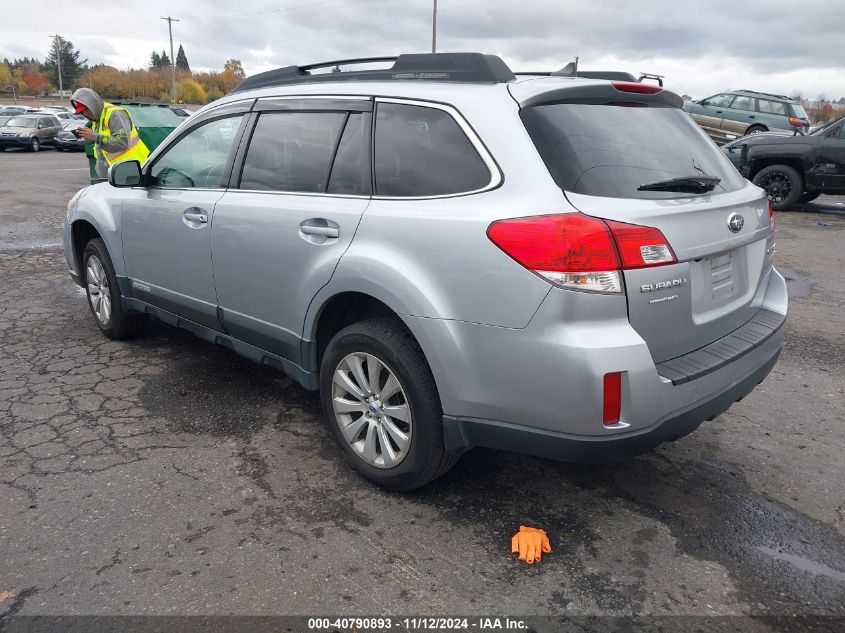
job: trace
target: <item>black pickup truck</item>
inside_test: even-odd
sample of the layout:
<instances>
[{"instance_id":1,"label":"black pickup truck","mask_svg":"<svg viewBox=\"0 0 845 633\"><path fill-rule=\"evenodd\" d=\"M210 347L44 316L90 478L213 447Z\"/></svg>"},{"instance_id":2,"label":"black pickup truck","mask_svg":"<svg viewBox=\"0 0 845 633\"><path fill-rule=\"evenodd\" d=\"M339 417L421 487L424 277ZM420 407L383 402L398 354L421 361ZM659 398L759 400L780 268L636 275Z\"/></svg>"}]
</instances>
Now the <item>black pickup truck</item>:
<instances>
[{"instance_id":1,"label":"black pickup truck","mask_svg":"<svg viewBox=\"0 0 845 633\"><path fill-rule=\"evenodd\" d=\"M845 194L845 117L841 117L806 135L783 135L768 133L753 134L736 140L721 147L724 153L744 176L766 191L773 209L777 211L785 210L799 202L808 202L823 194Z\"/></svg>"}]
</instances>

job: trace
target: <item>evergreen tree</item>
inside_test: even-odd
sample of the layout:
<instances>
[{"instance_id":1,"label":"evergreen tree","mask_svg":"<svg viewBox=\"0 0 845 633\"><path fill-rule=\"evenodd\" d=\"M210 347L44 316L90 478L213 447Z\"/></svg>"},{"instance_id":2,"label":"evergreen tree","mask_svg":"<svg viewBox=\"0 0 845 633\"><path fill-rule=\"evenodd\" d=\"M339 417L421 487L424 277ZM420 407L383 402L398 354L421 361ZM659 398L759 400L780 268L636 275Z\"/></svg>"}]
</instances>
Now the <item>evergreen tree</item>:
<instances>
[{"instance_id":1,"label":"evergreen tree","mask_svg":"<svg viewBox=\"0 0 845 633\"><path fill-rule=\"evenodd\" d=\"M160 59L160 63L161 61L160 67L168 67L172 64L168 56L164 50L163 49Z\"/></svg>"},{"instance_id":2,"label":"evergreen tree","mask_svg":"<svg viewBox=\"0 0 845 633\"><path fill-rule=\"evenodd\" d=\"M150 69L155 69L161 67L161 58L159 54L154 50L151 55L150 64Z\"/></svg>"},{"instance_id":3,"label":"evergreen tree","mask_svg":"<svg viewBox=\"0 0 845 633\"><path fill-rule=\"evenodd\" d=\"M80 59L81 52L69 41L60 36L57 38L53 38L49 53L42 67L43 71L50 77L51 82L58 86L58 61L60 57L63 85L67 90L72 84L86 69L87 59Z\"/></svg>"},{"instance_id":4,"label":"evergreen tree","mask_svg":"<svg viewBox=\"0 0 845 633\"><path fill-rule=\"evenodd\" d=\"M190 71L190 69L186 55L183 47L180 43L176 57L176 67L183 70Z\"/></svg>"}]
</instances>

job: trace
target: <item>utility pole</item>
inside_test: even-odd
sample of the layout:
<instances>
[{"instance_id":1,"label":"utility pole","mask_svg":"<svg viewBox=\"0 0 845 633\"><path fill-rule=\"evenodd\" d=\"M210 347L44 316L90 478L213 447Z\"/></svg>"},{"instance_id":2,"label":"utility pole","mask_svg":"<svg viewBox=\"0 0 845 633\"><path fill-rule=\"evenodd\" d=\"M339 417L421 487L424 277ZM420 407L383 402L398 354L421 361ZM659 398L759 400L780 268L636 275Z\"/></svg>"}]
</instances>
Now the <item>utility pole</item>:
<instances>
[{"instance_id":1,"label":"utility pole","mask_svg":"<svg viewBox=\"0 0 845 633\"><path fill-rule=\"evenodd\" d=\"M54 38L54 43L57 59L58 80L59 84L59 93L60 99L63 98L63 82L62 78L61 57L61 46L60 37L57 33L53 36Z\"/></svg>"},{"instance_id":2,"label":"utility pole","mask_svg":"<svg viewBox=\"0 0 845 633\"><path fill-rule=\"evenodd\" d=\"M432 53L436 53L436 42L437 20L437 0L433 0L432 25Z\"/></svg>"},{"instance_id":3,"label":"utility pole","mask_svg":"<svg viewBox=\"0 0 845 633\"><path fill-rule=\"evenodd\" d=\"M176 96L176 83L175 60L172 33L172 22L176 22L180 21L169 16L167 17L163 17L160 19L168 21L168 25L169 33L171 54L170 59L172 71L172 101L175 106L177 101Z\"/></svg>"}]
</instances>

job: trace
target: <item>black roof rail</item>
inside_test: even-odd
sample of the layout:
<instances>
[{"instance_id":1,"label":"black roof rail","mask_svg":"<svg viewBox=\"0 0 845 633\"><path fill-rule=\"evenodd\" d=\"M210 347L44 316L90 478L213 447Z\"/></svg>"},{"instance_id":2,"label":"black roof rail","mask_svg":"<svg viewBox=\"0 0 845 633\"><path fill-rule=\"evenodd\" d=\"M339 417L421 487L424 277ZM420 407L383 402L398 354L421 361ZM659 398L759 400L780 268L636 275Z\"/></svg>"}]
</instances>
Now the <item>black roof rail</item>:
<instances>
[{"instance_id":1,"label":"black roof rail","mask_svg":"<svg viewBox=\"0 0 845 633\"><path fill-rule=\"evenodd\" d=\"M781 95L772 93L768 93L745 89L741 89L734 92L743 92L747 93L767 96L785 100L794 101L792 98L785 95Z\"/></svg>"},{"instance_id":2,"label":"black roof rail","mask_svg":"<svg viewBox=\"0 0 845 633\"><path fill-rule=\"evenodd\" d=\"M425 54L403 54L396 57L378 57L331 61L302 66L289 66L260 73L247 78L232 90L230 94L258 88L299 83L335 81L361 81L422 80L467 83L503 83L511 81L516 77L502 59L497 56L478 53L429 53ZM394 61L390 68L349 71L341 71L340 66L354 65ZM322 68L332 68L333 72L313 74L309 71Z\"/></svg>"}]
</instances>

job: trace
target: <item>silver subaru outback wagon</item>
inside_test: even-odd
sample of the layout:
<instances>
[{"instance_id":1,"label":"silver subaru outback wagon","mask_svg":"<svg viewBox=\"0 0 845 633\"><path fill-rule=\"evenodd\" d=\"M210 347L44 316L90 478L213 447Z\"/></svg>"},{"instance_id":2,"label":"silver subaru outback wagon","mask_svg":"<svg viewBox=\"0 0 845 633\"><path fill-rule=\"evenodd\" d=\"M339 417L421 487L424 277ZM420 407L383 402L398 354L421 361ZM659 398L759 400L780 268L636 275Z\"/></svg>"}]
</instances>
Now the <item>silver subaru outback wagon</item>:
<instances>
[{"instance_id":1,"label":"silver subaru outback wagon","mask_svg":"<svg viewBox=\"0 0 845 633\"><path fill-rule=\"evenodd\" d=\"M372 482L400 491L420 487L446 471L464 450L481 446L580 462L612 461L681 437L726 410L765 378L780 354L788 299L784 279L773 267L774 221L763 190L744 180L683 111L680 97L659 87L628 81L536 74L516 77L498 56L468 54L400 55L389 69L319 73L320 66L282 68L249 78L237 89L184 122L143 164L124 162L110 168L109 182L85 188L69 202L63 242L71 276L85 288L95 321L106 337L123 338L141 333L150 315L287 373L308 390L319 390L327 422L351 465Z\"/></svg>"}]
</instances>

